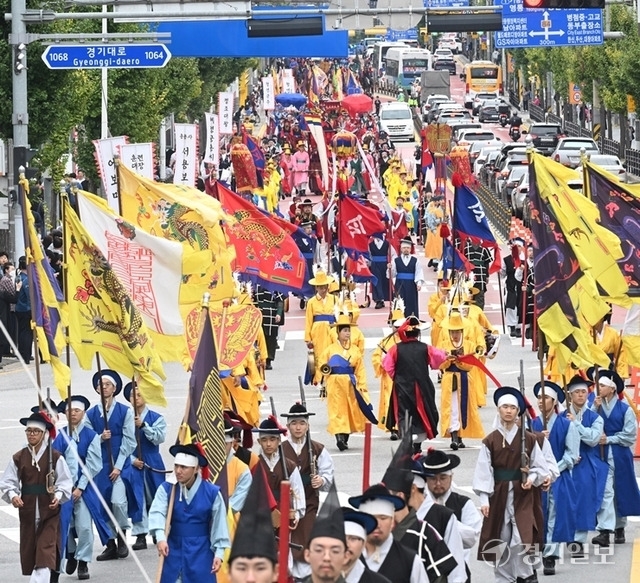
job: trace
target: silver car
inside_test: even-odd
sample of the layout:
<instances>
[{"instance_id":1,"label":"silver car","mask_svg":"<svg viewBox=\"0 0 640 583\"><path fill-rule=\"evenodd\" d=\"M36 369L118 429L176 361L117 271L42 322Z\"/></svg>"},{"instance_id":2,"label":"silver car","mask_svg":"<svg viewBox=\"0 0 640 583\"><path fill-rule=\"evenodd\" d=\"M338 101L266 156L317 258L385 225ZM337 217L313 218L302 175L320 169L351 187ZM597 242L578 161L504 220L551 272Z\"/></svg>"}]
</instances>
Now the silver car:
<instances>
[{"instance_id":1,"label":"silver car","mask_svg":"<svg viewBox=\"0 0 640 583\"><path fill-rule=\"evenodd\" d=\"M584 148L586 155L595 154L600 154L599 148L594 140L589 138L573 137L566 137L560 139L555 149L550 157L555 161L571 168L575 168L581 164L581 150Z\"/></svg>"}]
</instances>

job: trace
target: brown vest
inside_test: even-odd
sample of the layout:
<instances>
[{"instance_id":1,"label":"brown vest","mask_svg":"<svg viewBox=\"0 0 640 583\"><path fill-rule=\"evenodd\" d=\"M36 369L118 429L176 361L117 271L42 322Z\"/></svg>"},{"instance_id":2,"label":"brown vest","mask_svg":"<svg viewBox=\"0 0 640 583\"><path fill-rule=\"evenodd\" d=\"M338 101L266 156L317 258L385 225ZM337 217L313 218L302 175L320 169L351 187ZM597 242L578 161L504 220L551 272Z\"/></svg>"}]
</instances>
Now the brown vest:
<instances>
[{"instance_id":1,"label":"brown vest","mask_svg":"<svg viewBox=\"0 0 640 583\"><path fill-rule=\"evenodd\" d=\"M35 468L32 462L32 456L26 447L14 454L13 459L21 486L21 497L25 506L19 509L20 529L20 552L22 572L24 576L29 576L35 568L47 568L55 570L58 551L60 544L60 505L54 510L48 509L52 499L52 495L46 492L46 477L49 470L48 460L49 456L46 449ZM61 454L53 449L53 464L54 470ZM39 511L39 523L37 529L35 524L36 516L36 504Z\"/></svg>"}]
</instances>

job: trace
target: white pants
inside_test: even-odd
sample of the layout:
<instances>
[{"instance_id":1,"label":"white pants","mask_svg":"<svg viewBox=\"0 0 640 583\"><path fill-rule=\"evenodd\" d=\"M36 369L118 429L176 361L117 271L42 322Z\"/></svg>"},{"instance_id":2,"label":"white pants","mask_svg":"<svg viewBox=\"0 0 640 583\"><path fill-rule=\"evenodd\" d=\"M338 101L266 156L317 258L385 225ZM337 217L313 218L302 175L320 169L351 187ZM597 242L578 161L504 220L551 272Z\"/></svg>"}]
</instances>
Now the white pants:
<instances>
[{"instance_id":1,"label":"white pants","mask_svg":"<svg viewBox=\"0 0 640 583\"><path fill-rule=\"evenodd\" d=\"M46 568L35 568L31 574L29 583L50 583L51 574L50 569L45 567Z\"/></svg>"}]
</instances>

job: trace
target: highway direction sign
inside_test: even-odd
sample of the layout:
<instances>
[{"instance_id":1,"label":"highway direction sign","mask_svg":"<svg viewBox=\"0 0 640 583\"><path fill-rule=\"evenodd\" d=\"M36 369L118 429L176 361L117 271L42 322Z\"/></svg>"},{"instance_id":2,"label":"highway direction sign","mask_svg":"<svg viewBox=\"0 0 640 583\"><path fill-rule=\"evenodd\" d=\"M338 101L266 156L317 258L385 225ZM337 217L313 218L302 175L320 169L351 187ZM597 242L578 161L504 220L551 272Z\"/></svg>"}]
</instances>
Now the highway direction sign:
<instances>
[{"instance_id":1,"label":"highway direction sign","mask_svg":"<svg viewBox=\"0 0 640 583\"><path fill-rule=\"evenodd\" d=\"M112 68L160 68L166 66L172 55L164 44L136 44L114 45L109 44L105 45L49 45L41 56L49 69L89 69Z\"/></svg>"},{"instance_id":2,"label":"highway direction sign","mask_svg":"<svg viewBox=\"0 0 640 583\"><path fill-rule=\"evenodd\" d=\"M522 0L497 0L496 5L503 4L503 30L495 32L495 47L500 48L508 48L554 46L598 45L603 43L603 25L602 10L596 9L524 9Z\"/></svg>"}]
</instances>

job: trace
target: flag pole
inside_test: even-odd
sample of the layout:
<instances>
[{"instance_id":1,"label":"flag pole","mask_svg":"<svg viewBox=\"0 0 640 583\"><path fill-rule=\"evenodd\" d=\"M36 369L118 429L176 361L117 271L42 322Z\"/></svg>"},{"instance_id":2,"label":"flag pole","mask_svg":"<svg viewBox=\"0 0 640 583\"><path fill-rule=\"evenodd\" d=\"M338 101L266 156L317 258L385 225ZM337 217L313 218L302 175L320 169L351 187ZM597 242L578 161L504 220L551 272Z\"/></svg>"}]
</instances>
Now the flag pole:
<instances>
[{"instance_id":1,"label":"flag pole","mask_svg":"<svg viewBox=\"0 0 640 583\"><path fill-rule=\"evenodd\" d=\"M503 330L503 334L506 334L505 320L504 307L504 303L502 287L502 281L500 272L498 271L497 275L498 279L499 297L500 301L502 326Z\"/></svg>"},{"instance_id":2,"label":"flag pole","mask_svg":"<svg viewBox=\"0 0 640 583\"><path fill-rule=\"evenodd\" d=\"M366 422L365 427L364 443L363 466L363 487L362 485L363 491L368 490L370 479L370 473L371 451L371 436L372 426L370 422Z\"/></svg>"},{"instance_id":3,"label":"flag pole","mask_svg":"<svg viewBox=\"0 0 640 583\"><path fill-rule=\"evenodd\" d=\"M63 277L63 293L65 301L68 305L68 264L67 266L68 252L65 235L64 239L62 271ZM61 202L61 214L63 229L63 233L66 233L66 214L68 201L68 197L64 189L60 192ZM66 413L68 425L71 428L71 375L67 390L67 402ZM69 334L69 326L65 326L65 343L66 363L69 368L71 364Z\"/></svg>"},{"instance_id":4,"label":"flag pole","mask_svg":"<svg viewBox=\"0 0 640 583\"><path fill-rule=\"evenodd\" d=\"M173 512L173 508L175 500L175 495L177 487L177 482L172 485L167 511L167 514L165 522L165 527L164 531L166 540L168 540L169 534L171 527L172 516ZM160 554L158 564L156 575L155 583L159 583L161 582L165 557L163 554Z\"/></svg>"},{"instance_id":5,"label":"flag pole","mask_svg":"<svg viewBox=\"0 0 640 583\"><path fill-rule=\"evenodd\" d=\"M521 329L521 347L524 347L525 339L526 313L527 303L527 299L526 284L528 276L528 263L525 250L523 277L523 279L521 284L522 298Z\"/></svg>"},{"instance_id":6,"label":"flag pole","mask_svg":"<svg viewBox=\"0 0 640 583\"><path fill-rule=\"evenodd\" d=\"M135 378L132 378L132 389L131 394L133 398L134 420L139 416L140 412L137 405L137 382ZM142 455L140 433L140 428L137 426L135 426L135 432L137 447L138 459L143 460Z\"/></svg>"},{"instance_id":7,"label":"flag pole","mask_svg":"<svg viewBox=\"0 0 640 583\"><path fill-rule=\"evenodd\" d=\"M30 184L22 172L19 179L19 187L21 198L23 230L24 236L27 279L29 287L29 296L31 316L31 326L33 334L33 344L36 378L38 389L38 405L41 410L43 401L40 392L42 386L40 368L40 356L38 346L37 330L34 330L36 320L35 313L34 265L33 250L34 244L40 244L39 241L29 241L29 233L27 215L27 190Z\"/></svg>"},{"instance_id":8,"label":"flag pole","mask_svg":"<svg viewBox=\"0 0 640 583\"><path fill-rule=\"evenodd\" d=\"M538 327L538 358L539 362L540 382L541 386L540 390L542 397L543 402L546 404L545 394L544 373L544 364L543 359L544 355L543 346L543 334L542 330ZM546 413L542 415L543 426L543 430L547 430L547 418Z\"/></svg>"},{"instance_id":9,"label":"flag pole","mask_svg":"<svg viewBox=\"0 0 640 583\"><path fill-rule=\"evenodd\" d=\"M109 432L109 425L107 416L106 399L103 392L102 371L100 356L99 352L96 350L96 357L99 379L99 386L101 403L104 422L104 430ZM114 464L111 445L111 440L110 438L106 440L106 445L111 471L114 469Z\"/></svg>"}]
</instances>

